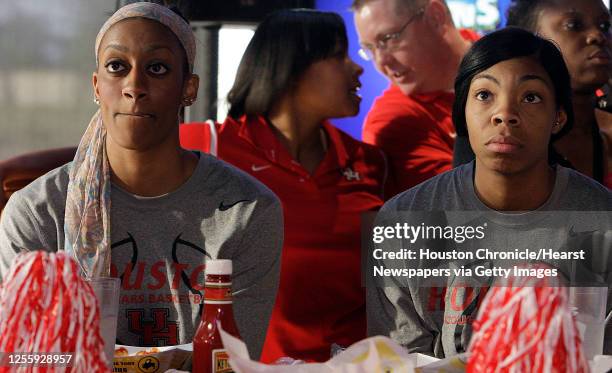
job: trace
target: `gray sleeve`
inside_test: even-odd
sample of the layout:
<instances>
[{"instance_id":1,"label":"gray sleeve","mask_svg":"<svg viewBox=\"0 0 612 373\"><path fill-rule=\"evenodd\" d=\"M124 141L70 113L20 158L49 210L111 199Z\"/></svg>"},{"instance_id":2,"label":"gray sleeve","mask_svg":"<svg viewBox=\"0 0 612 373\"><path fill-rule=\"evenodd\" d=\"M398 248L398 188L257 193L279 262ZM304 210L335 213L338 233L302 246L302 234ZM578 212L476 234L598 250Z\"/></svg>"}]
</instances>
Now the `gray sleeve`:
<instances>
[{"instance_id":1,"label":"gray sleeve","mask_svg":"<svg viewBox=\"0 0 612 373\"><path fill-rule=\"evenodd\" d=\"M39 223L27 202L19 191L11 197L2 213L0 221L0 280L4 277L17 254L22 251L38 250L50 247L49 243L43 241L43 236L39 231Z\"/></svg>"},{"instance_id":2,"label":"gray sleeve","mask_svg":"<svg viewBox=\"0 0 612 373\"><path fill-rule=\"evenodd\" d=\"M236 322L242 337L248 348L251 359L259 360L263 347L270 317L276 299L280 270L280 264L284 225L281 205L277 197L271 194L257 201L258 205L263 202L263 206L257 206L252 214L239 247L243 248L232 257L234 264L233 286L234 290L234 311Z\"/></svg>"},{"instance_id":3,"label":"gray sleeve","mask_svg":"<svg viewBox=\"0 0 612 373\"><path fill-rule=\"evenodd\" d=\"M415 306L415 301L420 301L419 288L410 283L401 277L395 276L373 279L373 266L380 266L384 268L397 269L408 268L397 261L385 260L378 260L373 257L373 243L370 239L369 259L366 293L367 330L368 336L385 335L404 347L410 352L419 352L434 355L434 333L424 325L424 321ZM380 211L375 222L375 226L391 226L400 221L400 215L395 210L399 200L392 198ZM386 252L396 251L402 248L402 240L391 239L375 246Z\"/></svg>"},{"instance_id":4,"label":"gray sleeve","mask_svg":"<svg viewBox=\"0 0 612 373\"><path fill-rule=\"evenodd\" d=\"M408 353L419 352L434 355L435 338L433 332L423 325L423 321L415 308L411 291L407 288L398 286L394 287L390 286L384 287L367 287L367 306L368 336L382 335L388 336L396 342L407 349Z\"/></svg>"}]
</instances>

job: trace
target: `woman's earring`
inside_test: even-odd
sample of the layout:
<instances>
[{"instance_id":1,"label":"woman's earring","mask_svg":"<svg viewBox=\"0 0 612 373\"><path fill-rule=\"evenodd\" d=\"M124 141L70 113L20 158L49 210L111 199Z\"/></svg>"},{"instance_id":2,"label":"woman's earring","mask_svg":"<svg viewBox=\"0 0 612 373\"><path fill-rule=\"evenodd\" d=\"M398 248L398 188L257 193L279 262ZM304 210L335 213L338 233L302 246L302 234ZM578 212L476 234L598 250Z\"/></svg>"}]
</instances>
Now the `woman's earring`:
<instances>
[{"instance_id":1,"label":"woman's earring","mask_svg":"<svg viewBox=\"0 0 612 373\"><path fill-rule=\"evenodd\" d=\"M190 97L185 97L187 98L184 98L183 102L185 106L189 106L193 104L194 100L194 99Z\"/></svg>"},{"instance_id":2,"label":"woman's earring","mask_svg":"<svg viewBox=\"0 0 612 373\"><path fill-rule=\"evenodd\" d=\"M94 97L93 102L97 105L99 106L100 104L99 98L98 97Z\"/></svg>"}]
</instances>

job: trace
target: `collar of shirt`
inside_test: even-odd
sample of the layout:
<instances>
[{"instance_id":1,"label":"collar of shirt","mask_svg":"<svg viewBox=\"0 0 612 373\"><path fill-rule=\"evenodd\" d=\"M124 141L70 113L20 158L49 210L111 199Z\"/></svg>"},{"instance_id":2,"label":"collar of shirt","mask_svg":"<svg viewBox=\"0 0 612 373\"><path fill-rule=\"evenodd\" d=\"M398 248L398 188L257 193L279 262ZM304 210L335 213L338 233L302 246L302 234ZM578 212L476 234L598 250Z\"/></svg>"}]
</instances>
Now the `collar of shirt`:
<instances>
[{"instance_id":1,"label":"collar of shirt","mask_svg":"<svg viewBox=\"0 0 612 373\"><path fill-rule=\"evenodd\" d=\"M444 102L447 106L449 102L451 107L455 97L455 96L453 91L435 91L424 93L415 93L406 95L401 91L399 87L393 84L390 84L384 94L388 96L392 97L403 102L408 98L419 103L424 104L429 104L439 102Z\"/></svg>"},{"instance_id":2,"label":"collar of shirt","mask_svg":"<svg viewBox=\"0 0 612 373\"><path fill-rule=\"evenodd\" d=\"M258 116L250 118L243 116L239 122L239 126L238 135L246 141L250 143L264 153L266 157L269 161L283 165L300 165L291 155L281 143L271 129L272 124L263 116ZM322 127L326 133L329 141L328 146L328 150L323 160L317 169L316 174L322 170L345 168L348 162L349 156L347 151L341 139L339 131L328 121L322 122Z\"/></svg>"},{"instance_id":3,"label":"collar of shirt","mask_svg":"<svg viewBox=\"0 0 612 373\"><path fill-rule=\"evenodd\" d=\"M424 103L430 103L439 101L444 102L450 102L452 107L452 103L455 97L454 92L444 91L436 91L438 92L433 92L421 94L412 94L411 97L416 101Z\"/></svg>"}]
</instances>

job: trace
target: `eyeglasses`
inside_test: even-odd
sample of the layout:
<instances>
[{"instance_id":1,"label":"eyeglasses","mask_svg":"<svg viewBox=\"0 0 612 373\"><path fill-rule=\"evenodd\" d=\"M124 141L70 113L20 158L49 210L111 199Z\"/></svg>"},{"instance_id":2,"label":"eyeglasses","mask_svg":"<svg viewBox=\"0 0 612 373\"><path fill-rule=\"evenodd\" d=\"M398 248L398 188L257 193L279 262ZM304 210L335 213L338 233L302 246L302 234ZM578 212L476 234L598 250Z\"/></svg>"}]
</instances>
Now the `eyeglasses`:
<instances>
[{"instance_id":1,"label":"eyeglasses","mask_svg":"<svg viewBox=\"0 0 612 373\"><path fill-rule=\"evenodd\" d=\"M397 50L401 44L401 36L409 24L416 20L420 16L424 14L425 8L421 8L411 17L408 20L401 28L394 32L385 34L375 41L375 45L369 44L362 44L362 48L358 52L359 56L366 61L373 61L376 48L377 49L382 52L391 52Z\"/></svg>"}]
</instances>

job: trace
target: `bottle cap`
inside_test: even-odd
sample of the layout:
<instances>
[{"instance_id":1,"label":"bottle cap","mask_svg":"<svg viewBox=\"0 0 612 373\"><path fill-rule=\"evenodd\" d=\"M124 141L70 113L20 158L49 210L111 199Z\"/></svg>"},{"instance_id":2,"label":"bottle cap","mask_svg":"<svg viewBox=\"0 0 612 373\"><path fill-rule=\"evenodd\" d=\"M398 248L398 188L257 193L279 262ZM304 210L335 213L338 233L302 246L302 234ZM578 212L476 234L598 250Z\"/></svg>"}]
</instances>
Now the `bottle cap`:
<instances>
[{"instance_id":1,"label":"bottle cap","mask_svg":"<svg viewBox=\"0 0 612 373\"><path fill-rule=\"evenodd\" d=\"M205 271L206 275L232 275L232 261L225 259L219 259L217 260L206 260L206 266Z\"/></svg>"}]
</instances>

